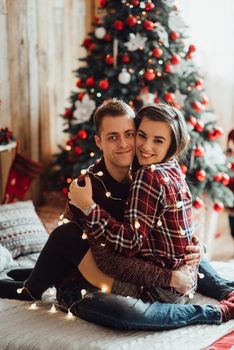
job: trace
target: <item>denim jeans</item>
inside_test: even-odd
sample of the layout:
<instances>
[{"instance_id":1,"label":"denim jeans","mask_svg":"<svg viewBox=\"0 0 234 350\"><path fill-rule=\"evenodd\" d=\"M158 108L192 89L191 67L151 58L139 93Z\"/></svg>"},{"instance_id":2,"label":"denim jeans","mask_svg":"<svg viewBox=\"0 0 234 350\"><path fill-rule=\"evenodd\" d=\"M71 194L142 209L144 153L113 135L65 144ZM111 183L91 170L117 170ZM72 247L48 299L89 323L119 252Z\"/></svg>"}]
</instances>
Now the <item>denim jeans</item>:
<instances>
[{"instance_id":1,"label":"denim jeans","mask_svg":"<svg viewBox=\"0 0 234 350\"><path fill-rule=\"evenodd\" d=\"M163 330L184 327L184 326L200 324L221 324L221 314L217 306L213 305L188 305L168 304L157 302L151 303L145 303L138 299L112 295L107 295L99 291L84 280L58 289L57 297L60 305L66 308L71 308L73 314L83 319L106 327L130 330ZM199 271L205 274L204 279L199 279L198 292L216 299L220 300L227 294L234 289L234 282L222 279L207 261L203 261L200 266ZM85 298L81 299L81 289L86 289L88 293Z\"/></svg>"}]
</instances>

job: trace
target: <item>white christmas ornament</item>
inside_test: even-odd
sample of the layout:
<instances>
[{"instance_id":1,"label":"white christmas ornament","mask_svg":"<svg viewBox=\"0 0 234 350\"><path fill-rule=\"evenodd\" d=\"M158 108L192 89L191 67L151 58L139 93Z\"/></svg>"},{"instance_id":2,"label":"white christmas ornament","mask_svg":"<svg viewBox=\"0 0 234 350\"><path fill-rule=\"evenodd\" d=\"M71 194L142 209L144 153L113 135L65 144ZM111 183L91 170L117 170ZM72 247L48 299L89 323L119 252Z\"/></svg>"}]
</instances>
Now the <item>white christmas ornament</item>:
<instances>
[{"instance_id":1,"label":"white christmas ornament","mask_svg":"<svg viewBox=\"0 0 234 350\"><path fill-rule=\"evenodd\" d=\"M104 27L100 27L95 30L95 34L96 38L101 39L103 39L105 37L106 33L106 29Z\"/></svg>"},{"instance_id":2,"label":"white christmas ornament","mask_svg":"<svg viewBox=\"0 0 234 350\"><path fill-rule=\"evenodd\" d=\"M92 113L95 109L96 108L95 101L91 99L90 99L88 94L85 94L82 100L83 101L76 101L75 107L76 105L76 109L74 112L74 116L77 120L76 123L78 124L89 121L90 118Z\"/></svg>"},{"instance_id":3,"label":"white christmas ornament","mask_svg":"<svg viewBox=\"0 0 234 350\"><path fill-rule=\"evenodd\" d=\"M128 73L126 69L122 69L122 71L118 76L118 80L121 84L125 85L129 83L131 79L131 75Z\"/></svg>"},{"instance_id":4,"label":"white christmas ornament","mask_svg":"<svg viewBox=\"0 0 234 350\"><path fill-rule=\"evenodd\" d=\"M142 47L143 49L145 45L145 43L147 40L147 38L142 36L138 33L136 35L132 33L130 34L130 38L128 42L124 44L128 49L130 51L135 51Z\"/></svg>"}]
</instances>

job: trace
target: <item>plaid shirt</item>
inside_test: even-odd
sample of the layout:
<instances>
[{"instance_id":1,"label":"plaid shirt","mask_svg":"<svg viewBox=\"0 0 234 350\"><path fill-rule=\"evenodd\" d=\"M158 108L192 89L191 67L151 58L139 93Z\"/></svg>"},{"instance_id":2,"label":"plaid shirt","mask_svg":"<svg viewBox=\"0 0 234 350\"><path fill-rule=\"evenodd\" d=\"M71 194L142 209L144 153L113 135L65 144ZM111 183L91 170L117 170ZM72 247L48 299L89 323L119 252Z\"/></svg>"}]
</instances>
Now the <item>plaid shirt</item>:
<instances>
[{"instance_id":1,"label":"plaid shirt","mask_svg":"<svg viewBox=\"0 0 234 350\"><path fill-rule=\"evenodd\" d=\"M131 257L137 253L146 260L151 261L156 265L172 269L176 269L184 264L185 247L191 242L192 232L192 205L191 194L177 161L173 160L168 162L141 168L135 173L134 180L130 188L129 199L125 212L123 224L112 218L107 212L98 205L86 219L86 225L90 235L95 237L101 243L111 245L115 250Z\"/></svg>"}]
</instances>

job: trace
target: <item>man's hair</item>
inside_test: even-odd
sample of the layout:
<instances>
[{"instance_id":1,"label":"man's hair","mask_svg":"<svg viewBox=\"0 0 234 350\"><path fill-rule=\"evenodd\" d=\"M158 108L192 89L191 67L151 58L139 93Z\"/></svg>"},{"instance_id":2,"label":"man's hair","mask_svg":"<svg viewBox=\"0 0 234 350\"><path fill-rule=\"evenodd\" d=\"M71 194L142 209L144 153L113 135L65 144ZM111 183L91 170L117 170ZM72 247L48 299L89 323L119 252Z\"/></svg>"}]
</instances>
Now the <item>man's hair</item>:
<instances>
[{"instance_id":1,"label":"man's hair","mask_svg":"<svg viewBox=\"0 0 234 350\"><path fill-rule=\"evenodd\" d=\"M124 102L120 100L107 100L101 105L97 108L95 112L93 117L95 129L97 134L99 134L101 129L103 119L107 116L116 117L126 115L130 116L128 117L132 119L136 118L135 117L135 114L133 110L129 105Z\"/></svg>"},{"instance_id":2,"label":"man's hair","mask_svg":"<svg viewBox=\"0 0 234 350\"><path fill-rule=\"evenodd\" d=\"M161 121L166 123L170 125L172 138L171 144L167 154L164 160L167 160L173 156L181 156L185 150L188 144L189 137L185 120L183 114L177 109L171 106L162 103L152 106L146 106L140 109L136 115L135 120L136 127L138 128L142 121L144 117L153 121Z\"/></svg>"}]
</instances>

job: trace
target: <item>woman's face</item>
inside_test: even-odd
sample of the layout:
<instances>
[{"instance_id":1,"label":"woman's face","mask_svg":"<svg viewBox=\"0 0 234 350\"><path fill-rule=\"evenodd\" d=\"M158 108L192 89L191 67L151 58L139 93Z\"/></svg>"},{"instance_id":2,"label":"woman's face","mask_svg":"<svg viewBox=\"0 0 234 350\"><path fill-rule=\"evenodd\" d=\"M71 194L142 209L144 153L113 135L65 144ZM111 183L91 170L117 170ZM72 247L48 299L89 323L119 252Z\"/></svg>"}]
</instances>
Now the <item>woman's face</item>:
<instances>
[{"instance_id":1,"label":"woman's face","mask_svg":"<svg viewBox=\"0 0 234 350\"><path fill-rule=\"evenodd\" d=\"M159 163L163 161L168 152L172 139L171 133L171 129L170 125L165 122L161 121L155 121L151 120L146 117L144 117L141 122L137 131L136 138L136 156L140 165L143 166L150 165L154 163Z\"/></svg>"}]
</instances>

